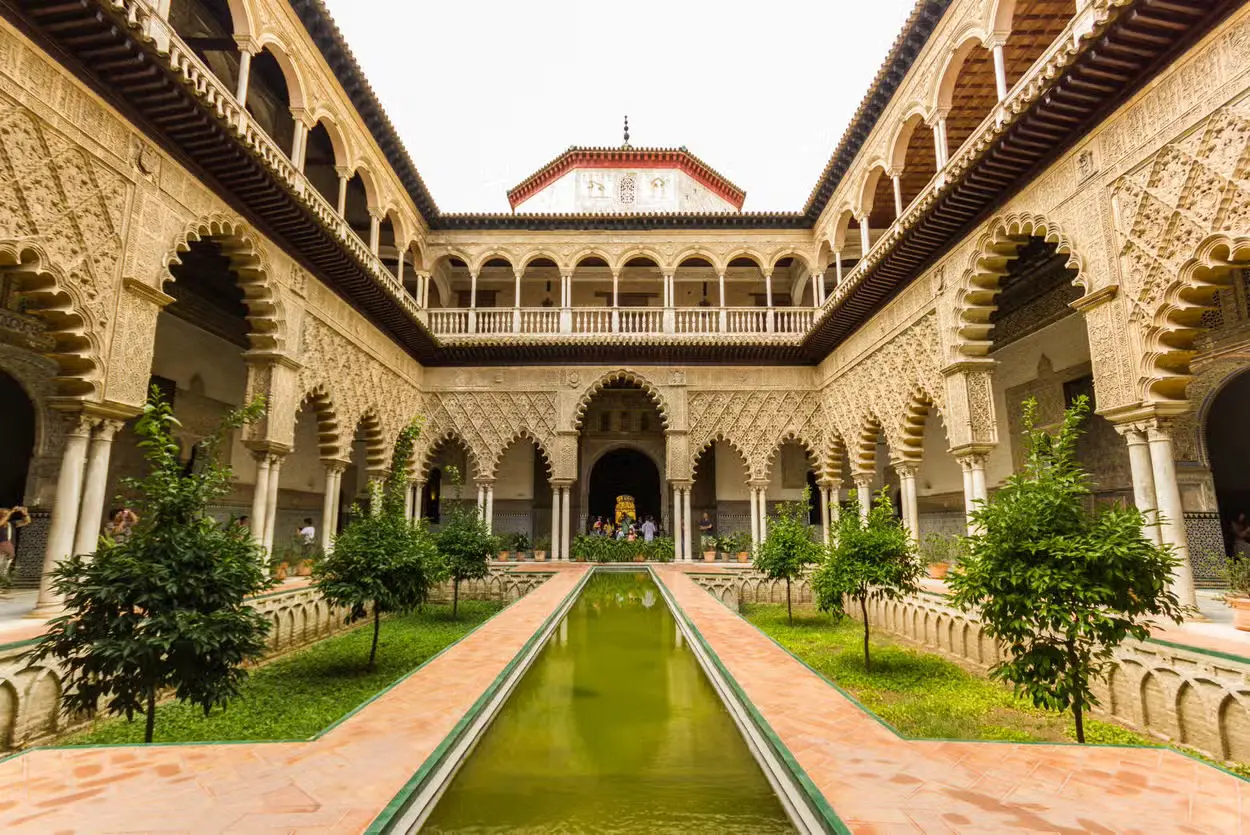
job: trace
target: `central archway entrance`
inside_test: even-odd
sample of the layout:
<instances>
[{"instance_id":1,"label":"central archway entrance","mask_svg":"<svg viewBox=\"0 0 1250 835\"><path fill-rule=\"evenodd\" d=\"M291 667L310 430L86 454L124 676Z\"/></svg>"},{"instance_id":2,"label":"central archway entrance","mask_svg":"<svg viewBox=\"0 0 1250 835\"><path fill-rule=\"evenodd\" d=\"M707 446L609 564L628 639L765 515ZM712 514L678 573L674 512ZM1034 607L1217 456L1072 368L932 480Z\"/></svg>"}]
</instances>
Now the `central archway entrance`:
<instances>
[{"instance_id":1,"label":"central archway entrance","mask_svg":"<svg viewBox=\"0 0 1250 835\"><path fill-rule=\"evenodd\" d=\"M589 476L588 513L591 518L600 516L611 518L615 511L617 496L630 494L634 499L638 519L645 519L648 515L659 522L662 517L660 475L657 467L651 458L640 450L629 447L623 447L606 452L595 463Z\"/></svg>"}]
</instances>

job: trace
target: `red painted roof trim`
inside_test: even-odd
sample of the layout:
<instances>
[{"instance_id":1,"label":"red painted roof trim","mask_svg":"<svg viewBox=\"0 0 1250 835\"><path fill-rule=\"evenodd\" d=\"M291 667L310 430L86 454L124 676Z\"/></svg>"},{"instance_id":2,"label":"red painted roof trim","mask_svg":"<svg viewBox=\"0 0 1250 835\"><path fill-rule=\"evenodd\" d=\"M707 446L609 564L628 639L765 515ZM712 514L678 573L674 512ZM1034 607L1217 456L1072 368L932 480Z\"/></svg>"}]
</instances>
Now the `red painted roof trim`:
<instances>
[{"instance_id":1,"label":"red painted roof trim","mask_svg":"<svg viewBox=\"0 0 1250 835\"><path fill-rule=\"evenodd\" d=\"M579 168L602 168L635 167L642 169L677 168L741 211L746 193L685 149L631 148L582 148L574 146L506 193L512 210L570 171Z\"/></svg>"}]
</instances>

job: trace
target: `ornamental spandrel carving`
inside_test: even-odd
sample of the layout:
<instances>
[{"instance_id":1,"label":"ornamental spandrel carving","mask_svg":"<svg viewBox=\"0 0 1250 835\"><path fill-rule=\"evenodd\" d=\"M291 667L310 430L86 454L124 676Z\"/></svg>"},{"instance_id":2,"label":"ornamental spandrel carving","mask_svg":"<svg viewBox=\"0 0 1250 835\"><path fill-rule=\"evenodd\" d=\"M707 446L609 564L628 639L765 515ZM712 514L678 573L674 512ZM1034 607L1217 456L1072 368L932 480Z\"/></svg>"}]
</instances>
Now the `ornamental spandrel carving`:
<instances>
[{"instance_id":1,"label":"ornamental spandrel carving","mask_svg":"<svg viewBox=\"0 0 1250 835\"><path fill-rule=\"evenodd\" d=\"M824 448L823 436L826 422L820 394L810 390L751 390L747 391L693 391L688 394L689 434L689 449L695 454L717 438L722 438L737 448L745 458L752 478L763 478L774 452L787 439L795 439L817 453Z\"/></svg>"},{"instance_id":2,"label":"ornamental spandrel carving","mask_svg":"<svg viewBox=\"0 0 1250 835\"><path fill-rule=\"evenodd\" d=\"M75 301L81 304L90 329L102 333L108 326L122 251L123 216L128 207L130 186L125 179L93 158L25 109L0 99L0 239L36 238L53 262L68 278Z\"/></svg>"},{"instance_id":3,"label":"ornamental spandrel carving","mask_svg":"<svg viewBox=\"0 0 1250 835\"><path fill-rule=\"evenodd\" d=\"M1165 294L1183 266L1194 255L1204 238L1218 232L1250 229L1250 105L1244 101L1217 112L1185 136L1164 147L1146 163L1115 182L1114 193L1119 210L1118 233L1122 241L1120 255L1126 295L1138 321L1152 322Z\"/></svg>"},{"instance_id":4,"label":"ornamental spandrel carving","mask_svg":"<svg viewBox=\"0 0 1250 835\"><path fill-rule=\"evenodd\" d=\"M461 439L469 449L482 471L476 475L483 478L493 478L499 460L511 443L522 438L532 439L539 447L540 453L551 459L558 426L557 394L552 391L451 391L427 393L425 400L427 422L426 447L450 433Z\"/></svg>"}]
</instances>

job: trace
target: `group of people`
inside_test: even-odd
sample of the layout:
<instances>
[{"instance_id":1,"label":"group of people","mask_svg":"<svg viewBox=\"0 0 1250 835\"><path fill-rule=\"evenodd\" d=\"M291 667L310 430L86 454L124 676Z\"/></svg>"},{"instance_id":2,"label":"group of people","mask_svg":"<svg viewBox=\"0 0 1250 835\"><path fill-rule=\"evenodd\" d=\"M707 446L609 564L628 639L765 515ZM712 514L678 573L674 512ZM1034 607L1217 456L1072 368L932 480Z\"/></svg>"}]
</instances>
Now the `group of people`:
<instances>
[{"instance_id":1,"label":"group of people","mask_svg":"<svg viewBox=\"0 0 1250 835\"><path fill-rule=\"evenodd\" d=\"M0 579L9 577L13 569L16 556L17 530L30 524L32 519L29 509L21 504L8 508L0 507ZM112 510L102 532L104 536L116 541L121 541L128 537L139 520L138 515L130 507L124 506Z\"/></svg>"},{"instance_id":2,"label":"group of people","mask_svg":"<svg viewBox=\"0 0 1250 835\"><path fill-rule=\"evenodd\" d=\"M589 533L594 536L603 536L628 541L635 541L640 537L647 542L653 541L659 533L659 529L654 519L650 516L645 517L640 524L634 519L627 516L619 520L619 524L614 524L612 519L599 516L594 519Z\"/></svg>"}]
</instances>

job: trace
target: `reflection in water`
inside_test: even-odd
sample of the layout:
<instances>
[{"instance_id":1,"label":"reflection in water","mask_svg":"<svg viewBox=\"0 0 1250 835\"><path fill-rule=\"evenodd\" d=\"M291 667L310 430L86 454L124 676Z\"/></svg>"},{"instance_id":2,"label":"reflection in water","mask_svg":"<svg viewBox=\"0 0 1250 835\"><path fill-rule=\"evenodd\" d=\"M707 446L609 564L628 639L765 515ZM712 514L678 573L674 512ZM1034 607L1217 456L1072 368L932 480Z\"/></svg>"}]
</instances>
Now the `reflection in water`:
<instances>
[{"instance_id":1,"label":"reflection in water","mask_svg":"<svg viewBox=\"0 0 1250 835\"><path fill-rule=\"evenodd\" d=\"M647 573L596 572L558 630L559 640L549 642L461 769L427 823L425 832L792 832L788 819L720 700L682 640L672 616Z\"/></svg>"}]
</instances>

